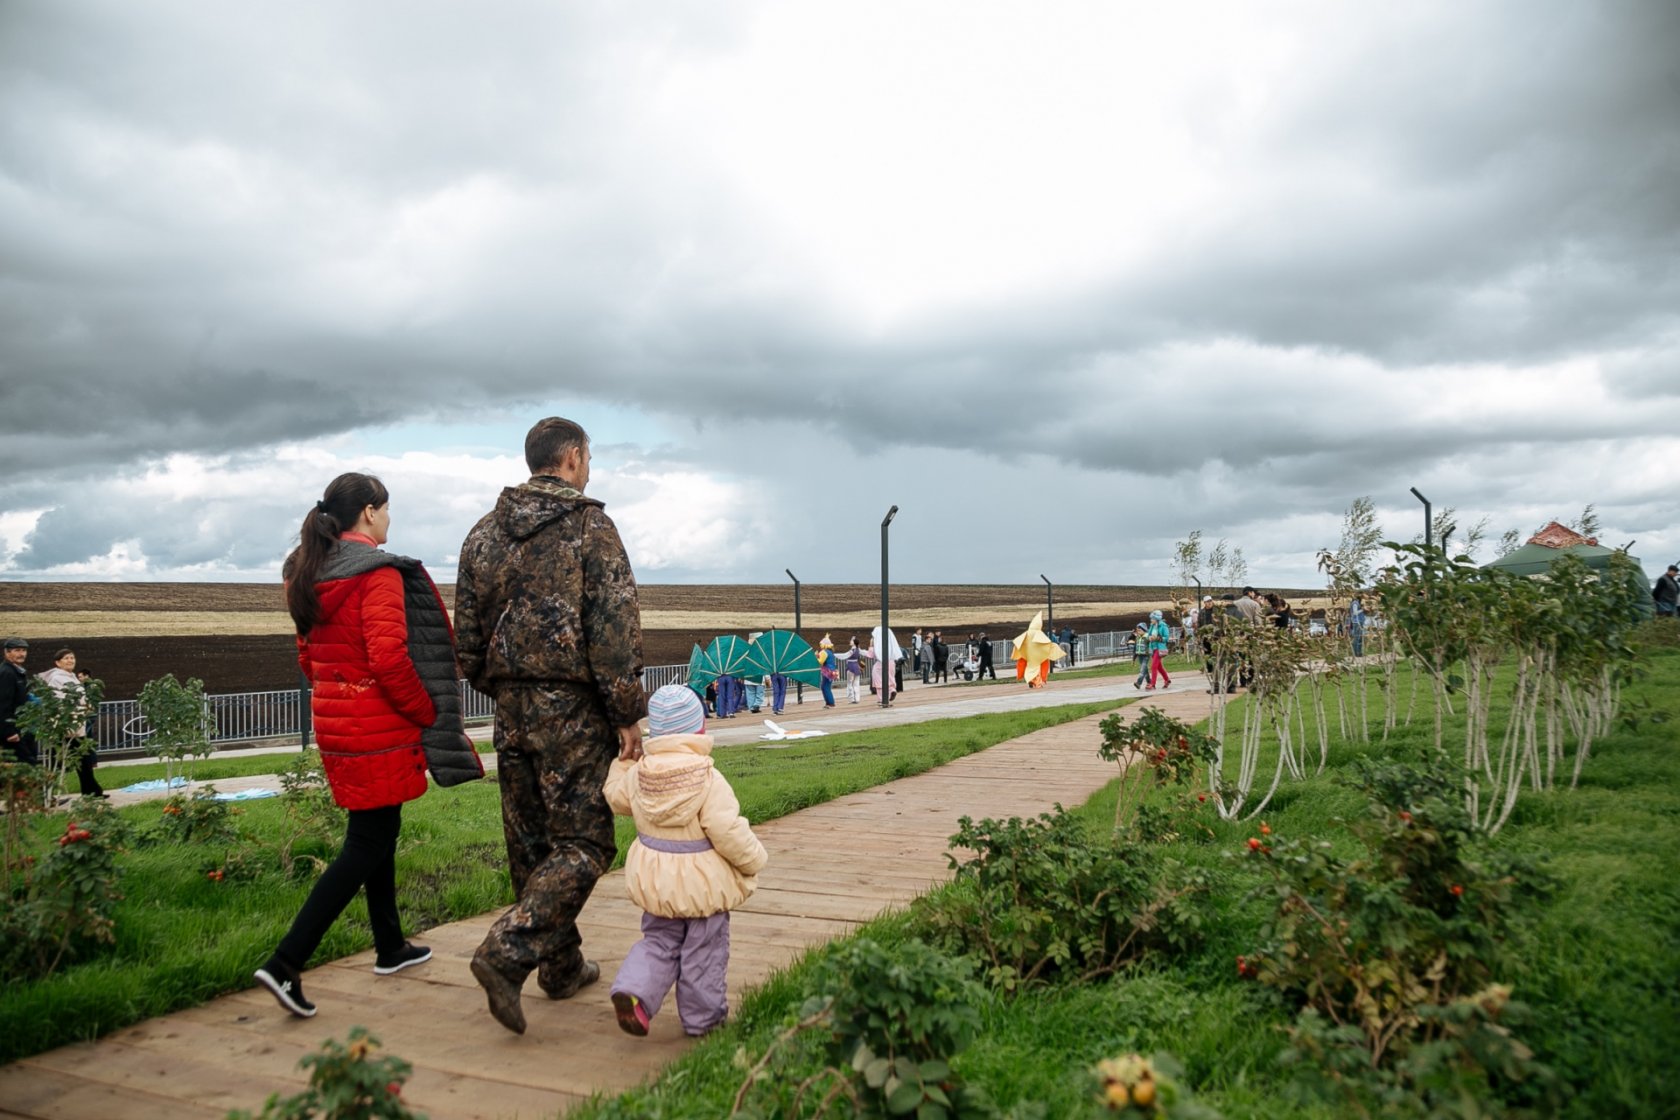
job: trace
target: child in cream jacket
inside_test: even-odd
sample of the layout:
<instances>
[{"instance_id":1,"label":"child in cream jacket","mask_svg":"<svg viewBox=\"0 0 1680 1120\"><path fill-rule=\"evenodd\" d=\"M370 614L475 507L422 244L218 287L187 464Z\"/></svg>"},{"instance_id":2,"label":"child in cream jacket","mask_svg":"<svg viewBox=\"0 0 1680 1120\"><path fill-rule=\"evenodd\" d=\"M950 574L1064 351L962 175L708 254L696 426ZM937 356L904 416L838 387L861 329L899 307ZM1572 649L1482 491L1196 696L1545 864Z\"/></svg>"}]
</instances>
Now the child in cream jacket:
<instances>
[{"instance_id":1,"label":"child in cream jacket","mask_svg":"<svg viewBox=\"0 0 1680 1120\"><path fill-rule=\"evenodd\" d=\"M687 1035L703 1035L727 1016L726 975L729 952L729 911L754 893L757 875L767 862L766 850L752 831L727 780L715 771L702 701L686 686L668 685L657 690L648 701L649 738L644 742L644 757L636 762L613 761L605 786L605 796L616 814L633 816L639 832L627 855L626 880L631 899L643 909L642 938L631 948L612 985L612 999L620 1028L642 1037L674 983L680 1020Z\"/></svg>"}]
</instances>

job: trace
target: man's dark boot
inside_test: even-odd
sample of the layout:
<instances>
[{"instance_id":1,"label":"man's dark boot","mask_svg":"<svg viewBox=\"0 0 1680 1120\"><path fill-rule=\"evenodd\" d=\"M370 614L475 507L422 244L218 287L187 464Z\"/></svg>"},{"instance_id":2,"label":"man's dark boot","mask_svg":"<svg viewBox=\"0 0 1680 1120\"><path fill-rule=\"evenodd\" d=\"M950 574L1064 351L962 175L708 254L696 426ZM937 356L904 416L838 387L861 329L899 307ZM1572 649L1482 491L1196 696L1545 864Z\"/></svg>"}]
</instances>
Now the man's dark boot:
<instances>
[{"instance_id":1,"label":"man's dark boot","mask_svg":"<svg viewBox=\"0 0 1680 1120\"><path fill-rule=\"evenodd\" d=\"M505 1028L517 1034L525 1034L526 1024L520 1001L521 983L517 983L497 968L482 947L474 955L470 966L473 976L487 994L490 1013Z\"/></svg>"},{"instance_id":2,"label":"man's dark boot","mask_svg":"<svg viewBox=\"0 0 1680 1120\"><path fill-rule=\"evenodd\" d=\"M600 976L600 967L596 961L585 960L580 968L564 981L556 981L545 965L538 967L538 984L548 997L556 1000L569 999L584 987L596 982Z\"/></svg>"}]
</instances>

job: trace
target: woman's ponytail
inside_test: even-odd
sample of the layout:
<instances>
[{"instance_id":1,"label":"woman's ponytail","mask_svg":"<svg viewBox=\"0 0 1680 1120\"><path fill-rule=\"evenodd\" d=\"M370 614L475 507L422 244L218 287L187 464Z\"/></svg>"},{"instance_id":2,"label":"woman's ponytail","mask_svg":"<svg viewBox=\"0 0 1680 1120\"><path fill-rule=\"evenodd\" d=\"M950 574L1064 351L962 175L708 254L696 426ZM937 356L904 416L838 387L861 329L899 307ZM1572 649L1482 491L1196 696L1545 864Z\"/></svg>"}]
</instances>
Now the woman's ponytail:
<instances>
[{"instance_id":1,"label":"woman's ponytail","mask_svg":"<svg viewBox=\"0 0 1680 1120\"><path fill-rule=\"evenodd\" d=\"M307 635L319 620L320 604L316 587L322 568L341 534L355 525L366 506L383 507L389 500L388 492L377 477L358 473L346 473L335 478L327 487L321 499L306 513L300 530L298 547L287 557L282 570L288 609L299 634Z\"/></svg>"}]
</instances>

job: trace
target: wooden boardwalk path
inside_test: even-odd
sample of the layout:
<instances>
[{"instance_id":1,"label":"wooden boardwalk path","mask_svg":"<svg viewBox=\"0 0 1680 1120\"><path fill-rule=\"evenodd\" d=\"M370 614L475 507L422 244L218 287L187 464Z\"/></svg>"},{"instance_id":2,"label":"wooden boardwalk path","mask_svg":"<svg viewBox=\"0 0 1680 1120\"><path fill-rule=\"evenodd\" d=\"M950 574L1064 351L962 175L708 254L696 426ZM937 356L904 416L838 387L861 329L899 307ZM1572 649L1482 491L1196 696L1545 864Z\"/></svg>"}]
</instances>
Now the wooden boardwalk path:
<instances>
[{"instance_id":1,"label":"wooden boardwalk path","mask_svg":"<svg viewBox=\"0 0 1680 1120\"><path fill-rule=\"evenodd\" d=\"M221 1118L232 1108L258 1108L270 1092L294 1093L305 1083L297 1061L329 1037L344 1039L353 1025L363 1025L415 1068L404 1094L411 1106L435 1119L556 1116L597 1091L627 1089L655 1075L691 1044L679 1030L674 998L667 1001L646 1039L635 1039L616 1028L607 985L639 931L640 912L629 902L617 871L600 881L580 920L586 952L603 966L603 982L566 1002L549 1002L532 981L524 991L528 1033L516 1037L492 1022L467 964L495 913L434 928L418 939L435 950L432 963L389 977L374 977L371 950L308 971L305 989L321 1010L309 1021L284 1015L266 991L254 989L0 1067L0 1116L69 1120ZM1114 766L1097 758L1097 716L1018 738L939 768L755 826L771 855L757 893L732 918L731 1000L814 945L847 932L947 879L946 844L960 817L1035 815L1055 804L1078 805L1115 776ZM1201 719L1209 709L1200 676L1184 673L1171 692L1153 694L1147 702L1186 720ZM1089 698L1071 680L1066 691L1050 690L1057 703ZM1111 696L1135 696L1126 680L1101 685Z\"/></svg>"}]
</instances>

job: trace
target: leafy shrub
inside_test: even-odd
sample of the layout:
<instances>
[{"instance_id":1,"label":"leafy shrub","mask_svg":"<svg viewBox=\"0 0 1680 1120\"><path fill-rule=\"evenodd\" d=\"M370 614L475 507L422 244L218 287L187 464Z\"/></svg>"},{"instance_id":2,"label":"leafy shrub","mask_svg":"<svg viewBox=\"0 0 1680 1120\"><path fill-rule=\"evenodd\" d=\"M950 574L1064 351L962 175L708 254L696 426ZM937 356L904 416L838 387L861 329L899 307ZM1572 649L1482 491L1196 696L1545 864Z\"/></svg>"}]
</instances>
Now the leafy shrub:
<instances>
[{"instance_id":1,"label":"leafy shrub","mask_svg":"<svg viewBox=\"0 0 1680 1120\"><path fill-rule=\"evenodd\" d=\"M211 752L208 710L202 680L191 678L183 685L170 673L143 686L137 699L147 730L146 748L165 762L166 781L173 782L177 763L186 762L186 776L190 778L192 759Z\"/></svg>"},{"instance_id":2,"label":"leafy shrub","mask_svg":"<svg viewBox=\"0 0 1680 1120\"><path fill-rule=\"evenodd\" d=\"M1109 974L1149 952L1182 950L1198 938L1202 920L1197 902L1208 886L1205 876L1162 861L1152 848L1111 835L1096 839L1082 822L1059 807L1035 819L1012 818L1007 821L962 819L950 847L977 853L967 863L949 855L957 881L933 902L917 906L917 930L947 951L971 954L984 962L988 982L1007 991L1055 976L1085 980Z\"/></svg>"},{"instance_id":3,"label":"leafy shrub","mask_svg":"<svg viewBox=\"0 0 1680 1120\"><path fill-rule=\"evenodd\" d=\"M240 833L235 821L237 810L228 802L217 800L215 786L206 786L187 797L172 795L160 808L159 816L152 826L151 833L143 838L148 843L232 845L240 841Z\"/></svg>"},{"instance_id":4,"label":"leafy shrub","mask_svg":"<svg viewBox=\"0 0 1680 1120\"><path fill-rule=\"evenodd\" d=\"M1170 785L1187 787L1196 780L1198 767L1209 768L1219 756L1217 739L1157 710L1145 709L1131 725L1118 714L1108 716L1099 724L1102 737L1099 756L1118 764L1122 770L1116 805L1115 829L1120 832L1128 823L1128 815L1137 811L1146 791ZM1141 838L1149 839L1149 832L1160 833L1159 821L1139 821Z\"/></svg>"},{"instance_id":5,"label":"leafy shrub","mask_svg":"<svg viewBox=\"0 0 1680 1120\"><path fill-rule=\"evenodd\" d=\"M41 805L48 808L55 803L67 773L76 768L84 756L95 749L95 743L85 735L89 719L97 710L103 695L103 683L91 678L83 684L68 686L61 692L37 679L32 679L29 700L16 714L16 725L20 731L34 738L39 758Z\"/></svg>"},{"instance_id":6,"label":"leafy shrub","mask_svg":"<svg viewBox=\"0 0 1680 1120\"><path fill-rule=\"evenodd\" d=\"M362 1026L351 1028L348 1046L330 1038L324 1042L319 1053L308 1055L299 1061L299 1067L311 1070L309 1086L304 1092L284 1099L271 1094L260 1113L240 1110L228 1113L228 1120L425 1120L424 1116L410 1110L401 1098L401 1089L413 1070L410 1063L391 1055L373 1056L380 1042Z\"/></svg>"},{"instance_id":7,"label":"leafy shrub","mask_svg":"<svg viewBox=\"0 0 1680 1120\"><path fill-rule=\"evenodd\" d=\"M298 876L306 867L320 873L329 862L318 856L298 851L300 844L330 849L345 828L346 812L333 801L318 751L306 750L296 755L278 775L282 790L284 811L290 833L279 846L282 873L290 877Z\"/></svg>"},{"instance_id":8,"label":"leafy shrub","mask_svg":"<svg viewBox=\"0 0 1680 1120\"><path fill-rule=\"evenodd\" d=\"M1635 626L1630 643L1640 652L1680 649L1680 618L1669 616L1658 616Z\"/></svg>"},{"instance_id":9,"label":"leafy shrub","mask_svg":"<svg viewBox=\"0 0 1680 1120\"><path fill-rule=\"evenodd\" d=\"M1358 779L1368 798L1368 814L1348 826L1365 850L1351 859L1333 855L1329 844L1274 837L1266 827L1246 842L1245 857L1263 862L1274 911L1262 931L1264 948L1237 959L1237 973L1273 988L1300 1011L1286 1056L1309 1077L1327 1078L1356 1106L1407 1099L1423 1107L1453 1099L1486 1101L1495 1082L1548 1077L1502 1021L1522 1012L1493 981L1507 941L1517 933L1512 918L1518 899L1547 889L1547 880L1530 862L1484 850L1474 821L1464 807L1459 784L1447 776L1395 764L1365 764Z\"/></svg>"},{"instance_id":10,"label":"leafy shrub","mask_svg":"<svg viewBox=\"0 0 1680 1120\"><path fill-rule=\"evenodd\" d=\"M865 938L836 945L814 968L798 1016L749 1070L730 1115L745 1117L827 1116L834 1107L860 1117L916 1116L919 1120L942 1120L947 1117L992 1118L999 1114L987 1095L960 1082L949 1061L970 1043L980 1028L979 1006L988 998L985 989L974 979L971 961L944 955L918 939L890 948ZM821 1036L823 1068L801 1079L794 1073L793 1044L800 1036Z\"/></svg>"},{"instance_id":11,"label":"leafy shrub","mask_svg":"<svg viewBox=\"0 0 1680 1120\"><path fill-rule=\"evenodd\" d=\"M19 856L16 867L7 870L8 904L0 918L0 981L35 980L51 974L63 963L96 946L114 942L114 911L120 899L116 857L127 834L123 820L115 813L97 802L86 802L85 809L67 819L65 830L41 857Z\"/></svg>"}]
</instances>

